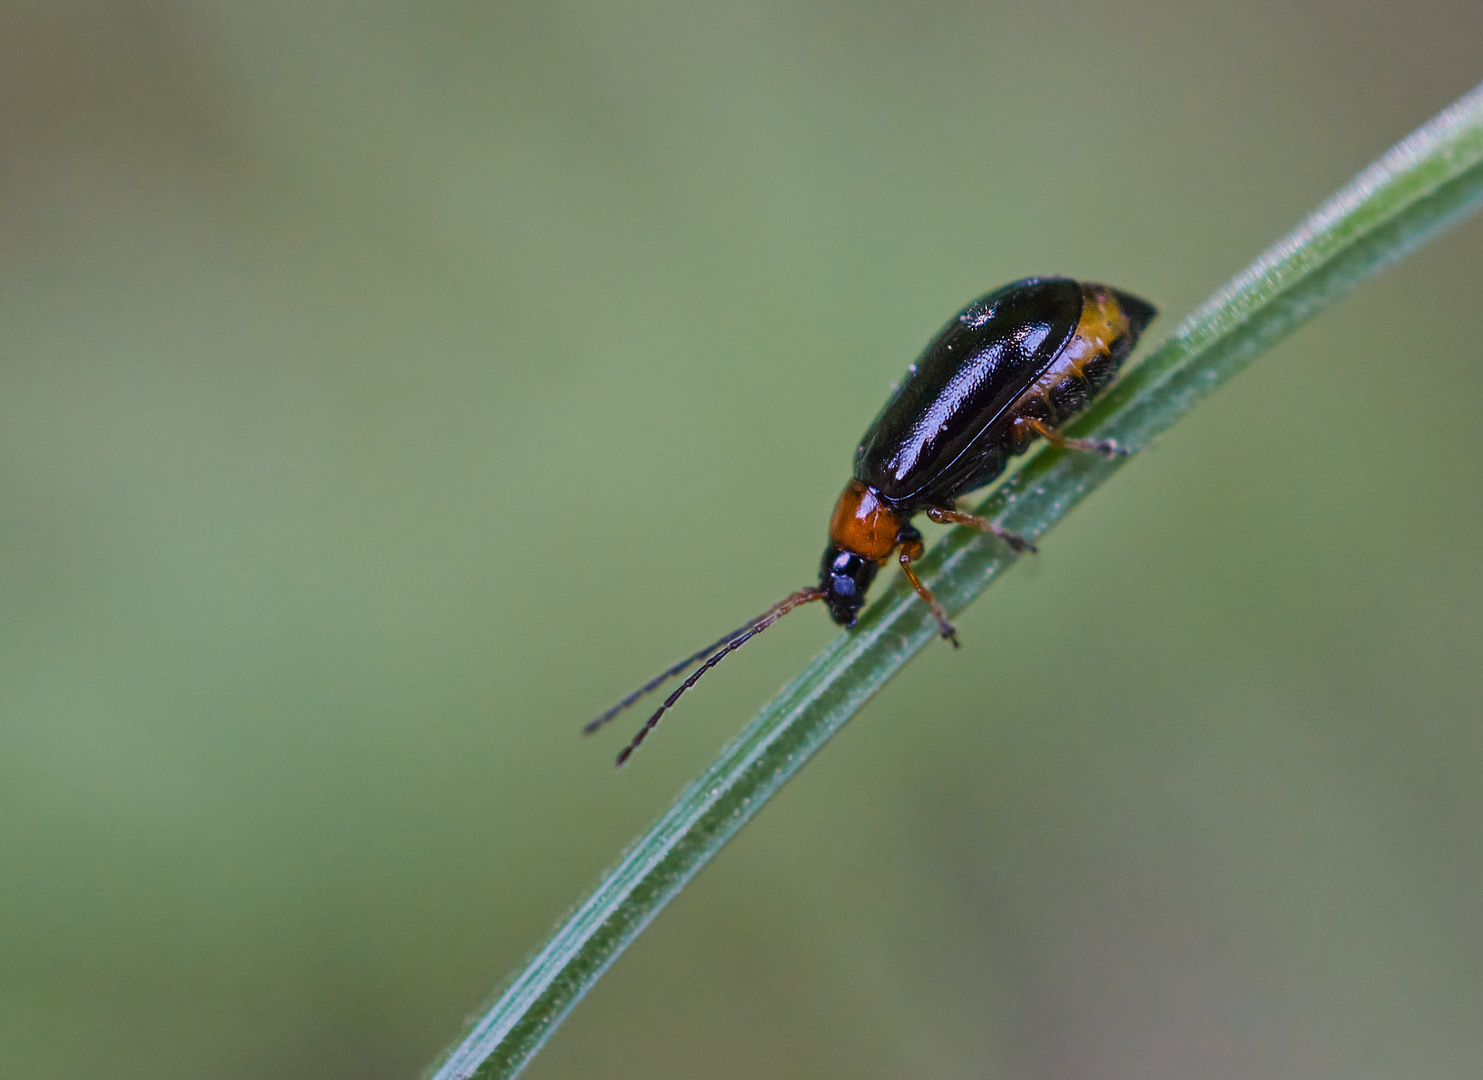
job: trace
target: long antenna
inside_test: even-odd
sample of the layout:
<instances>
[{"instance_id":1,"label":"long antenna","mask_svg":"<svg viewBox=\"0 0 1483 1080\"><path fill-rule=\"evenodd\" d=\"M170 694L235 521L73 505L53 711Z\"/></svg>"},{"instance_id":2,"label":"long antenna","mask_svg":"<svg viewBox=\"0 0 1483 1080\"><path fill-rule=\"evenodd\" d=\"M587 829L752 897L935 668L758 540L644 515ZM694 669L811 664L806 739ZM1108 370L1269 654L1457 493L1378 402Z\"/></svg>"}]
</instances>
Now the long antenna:
<instances>
[{"instance_id":1,"label":"long antenna","mask_svg":"<svg viewBox=\"0 0 1483 1080\"><path fill-rule=\"evenodd\" d=\"M750 628L753 623L749 622L689 657L677 663L622 699L582 728L583 734L592 734L633 704L672 677L678 676L694 664L704 659L726 644L736 636Z\"/></svg>"},{"instance_id":2,"label":"long antenna","mask_svg":"<svg viewBox=\"0 0 1483 1080\"><path fill-rule=\"evenodd\" d=\"M690 675L660 706L618 756L616 764L621 767L662 717L698 679L730 653L798 606L823 598L824 594L818 587L810 586L796 591L758 616L706 648L666 670L583 727L584 734L594 732L622 711L670 677L677 676L693 664L703 660L703 665Z\"/></svg>"}]
</instances>

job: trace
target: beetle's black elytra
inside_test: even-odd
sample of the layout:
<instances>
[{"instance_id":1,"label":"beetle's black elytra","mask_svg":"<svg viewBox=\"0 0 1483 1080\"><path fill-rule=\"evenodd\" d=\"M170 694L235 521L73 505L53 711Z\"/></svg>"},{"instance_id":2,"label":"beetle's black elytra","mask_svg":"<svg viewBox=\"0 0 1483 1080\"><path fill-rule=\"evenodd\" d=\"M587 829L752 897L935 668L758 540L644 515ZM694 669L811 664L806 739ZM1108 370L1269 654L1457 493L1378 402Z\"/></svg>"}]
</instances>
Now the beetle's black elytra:
<instances>
[{"instance_id":1,"label":"beetle's black elytra","mask_svg":"<svg viewBox=\"0 0 1483 1080\"><path fill-rule=\"evenodd\" d=\"M720 660L797 606L822 599L836 623L852 627L878 570L895 555L907 579L937 619L942 636L957 646L955 629L911 565L924 552L921 536L910 520L920 512L939 523L964 525L997 534L1018 551L1032 550L1026 542L989 521L956 510L956 499L1000 477L1010 458L1023 453L1037 437L1058 446L1110 455L1123 452L1114 442L1065 438L1057 431L1115 379L1119 368L1157 312L1147 301L1103 285L1052 277L1022 279L985 295L964 308L931 341L866 432L855 453L853 475L833 510L818 586L798 590L744 626L659 675L584 727L591 733L664 681L701 664L661 705L617 758L620 766L679 697Z\"/></svg>"}]
</instances>

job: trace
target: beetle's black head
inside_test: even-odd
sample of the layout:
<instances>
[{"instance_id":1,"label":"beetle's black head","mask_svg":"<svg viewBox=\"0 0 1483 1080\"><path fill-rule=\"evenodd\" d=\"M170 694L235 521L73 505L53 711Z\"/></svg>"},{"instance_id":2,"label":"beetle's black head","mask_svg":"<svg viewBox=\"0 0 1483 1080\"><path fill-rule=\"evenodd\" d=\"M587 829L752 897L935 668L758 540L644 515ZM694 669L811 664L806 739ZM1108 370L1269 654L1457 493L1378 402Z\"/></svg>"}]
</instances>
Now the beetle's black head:
<instances>
[{"instance_id":1,"label":"beetle's black head","mask_svg":"<svg viewBox=\"0 0 1483 1080\"><path fill-rule=\"evenodd\" d=\"M821 564L820 588L833 619L837 624L847 627L854 625L868 590L878 570L878 565L872 560L830 544L826 549Z\"/></svg>"}]
</instances>

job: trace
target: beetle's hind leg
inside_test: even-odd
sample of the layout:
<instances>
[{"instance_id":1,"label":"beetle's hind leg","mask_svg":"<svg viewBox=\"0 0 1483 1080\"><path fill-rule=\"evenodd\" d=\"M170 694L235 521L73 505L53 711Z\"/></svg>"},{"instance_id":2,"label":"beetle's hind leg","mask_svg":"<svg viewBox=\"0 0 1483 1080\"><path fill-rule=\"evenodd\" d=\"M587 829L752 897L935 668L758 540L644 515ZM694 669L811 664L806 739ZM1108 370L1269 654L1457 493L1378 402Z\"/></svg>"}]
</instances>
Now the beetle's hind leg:
<instances>
[{"instance_id":1,"label":"beetle's hind leg","mask_svg":"<svg viewBox=\"0 0 1483 1080\"><path fill-rule=\"evenodd\" d=\"M899 557L900 564L904 574L920 598L928 604L939 625L940 636L949 641L957 649L959 644L954 627L948 619L945 610L913 570L911 563L923 554L924 548L920 533L913 527L909 525L902 529L900 536L901 547Z\"/></svg>"},{"instance_id":2,"label":"beetle's hind leg","mask_svg":"<svg viewBox=\"0 0 1483 1080\"><path fill-rule=\"evenodd\" d=\"M1130 451L1113 439L1101 440L1079 439L1065 436L1039 419L1022 416L1015 419L1015 425L1023 430L1026 436L1032 433L1039 436L1057 448L1070 449L1099 454L1106 458L1111 459L1128 454Z\"/></svg>"},{"instance_id":3,"label":"beetle's hind leg","mask_svg":"<svg viewBox=\"0 0 1483 1080\"><path fill-rule=\"evenodd\" d=\"M930 520L940 524L951 524L968 526L997 536L1010 546L1017 553L1035 553L1036 549L1034 545L1022 537L1005 529L989 520L948 508L928 508L926 513Z\"/></svg>"}]
</instances>

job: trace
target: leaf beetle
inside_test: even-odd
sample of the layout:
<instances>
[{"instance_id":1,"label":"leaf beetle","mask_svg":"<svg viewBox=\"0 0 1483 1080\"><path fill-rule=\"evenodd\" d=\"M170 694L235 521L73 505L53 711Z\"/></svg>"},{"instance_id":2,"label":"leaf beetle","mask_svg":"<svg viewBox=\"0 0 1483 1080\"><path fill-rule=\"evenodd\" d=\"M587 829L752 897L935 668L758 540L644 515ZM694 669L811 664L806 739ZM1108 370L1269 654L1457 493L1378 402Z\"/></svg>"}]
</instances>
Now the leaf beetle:
<instances>
[{"instance_id":1,"label":"leaf beetle","mask_svg":"<svg viewBox=\"0 0 1483 1080\"><path fill-rule=\"evenodd\" d=\"M1017 551L1034 550L1026 541L989 521L957 510L956 499L999 478L1012 456L1023 454L1037 438L1061 447L1111 456L1125 452L1113 441L1066 438L1057 430L1081 411L1111 382L1157 311L1150 302L1111 287L1059 277L1031 277L1010 283L977 299L952 318L930 342L873 421L855 451L853 474L833 509L818 584L798 590L731 633L662 672L583 727L590 734L670 678L700 665L671 693L617 757L621 767L669 708L719 661L798 606L822 599L836 624L853 626L879 568L895 557L914 590L933 611L942 637L958 646L955 628L911 565L924 551L922 537L910 520L923 512L934 522L968 526L997 535Z\"/></svg>"}]
</instances>

